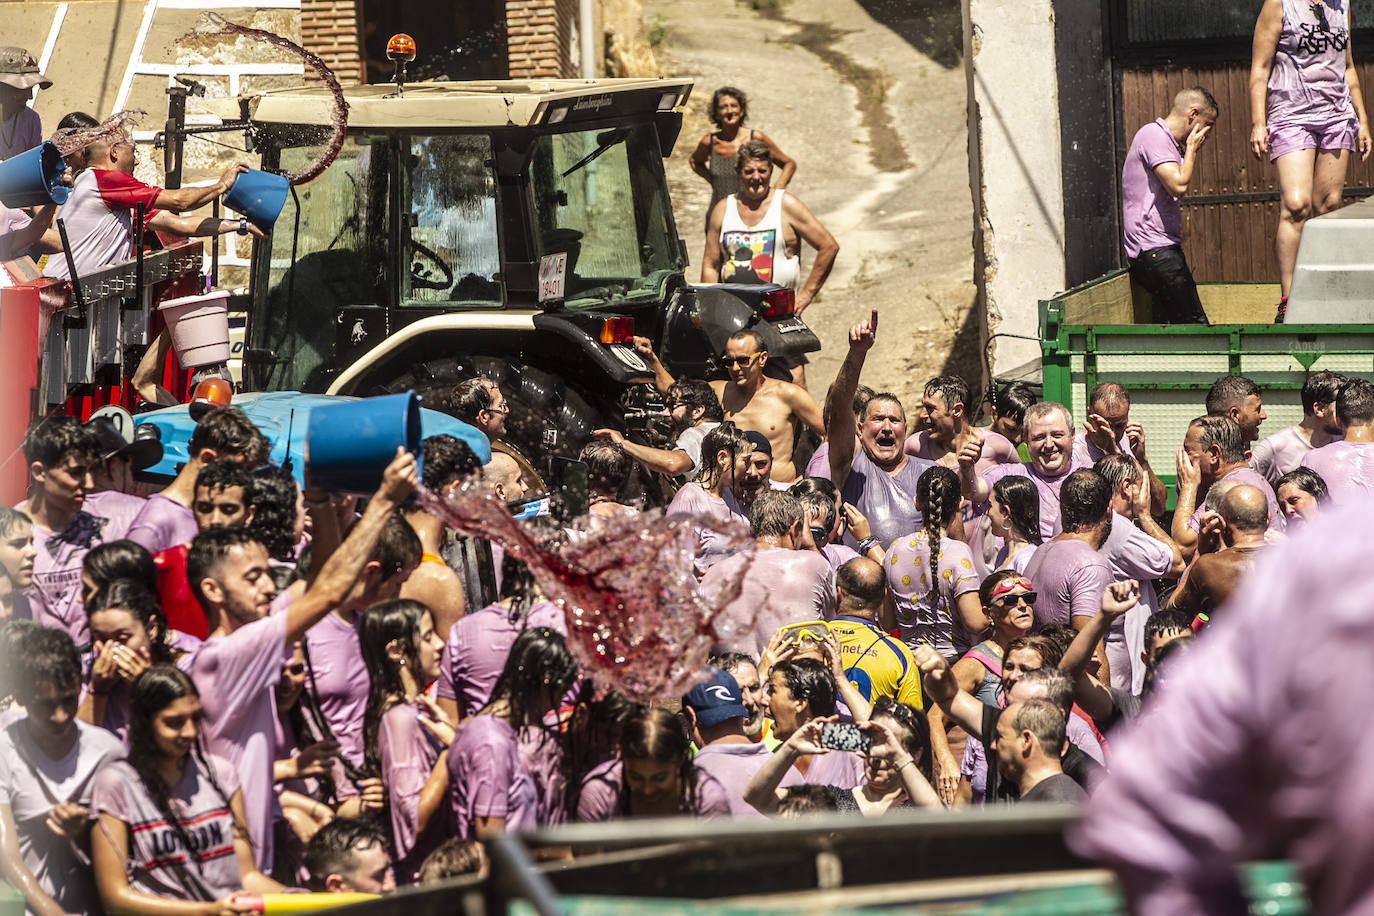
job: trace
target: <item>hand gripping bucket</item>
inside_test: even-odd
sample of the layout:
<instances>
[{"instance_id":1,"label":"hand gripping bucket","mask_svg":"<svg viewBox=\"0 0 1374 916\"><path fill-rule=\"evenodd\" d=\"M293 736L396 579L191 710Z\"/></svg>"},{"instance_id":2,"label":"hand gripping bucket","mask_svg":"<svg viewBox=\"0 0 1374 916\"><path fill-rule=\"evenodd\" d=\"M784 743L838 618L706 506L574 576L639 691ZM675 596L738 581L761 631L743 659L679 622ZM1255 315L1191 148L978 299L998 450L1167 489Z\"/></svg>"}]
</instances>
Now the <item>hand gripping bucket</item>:
<instances>
[{"instance_id":1,"label":"hand gripping bucket","mask_svg":"<svg viewBox=\"0 0 1374 916\"><path fill-rule=\"evenodd\" d=\"M60 183L66 165L56 146L48 141L39 146L0 162L0 201L6 206L14 209L65 203L70 189Z\"/></svg>"},{"instance_id":2,"label":"hand gripping bucket","mask_svg":"<svg viewBox=\"0 0 1374 916\"><path fill-rule=\"evenodd\" d=\"M312 487L344 493L371 494L380 485L385 468L394 459L398 445L402 446L419 460L421 453L421 428L419 399L412 390L401 394L345 401L311 408L309 416L306 439L306 477Z\"/></svg>"},{"instance_id":3,"label":"hand gripping bucket","mask_svg":"<svg viewBox=\"0 0 1374 916\"><path fill-rule=\"evenodd\" d=\"M196 368L228 362L230 355L229 332L227 314L228 291L220 290L205 294L169 300L159 305L159 311L166 322L173 347L182 366L186 368Z\"/></svg>"},{"instance_id":4,"label":"hand gripping bucket","mask_svg":"<svg viewBox=\"0 0 1374 916\"><path fill-rule=\"evenodd\" d=\"M238 174L222 201L230 209L241 214L256 226L265 232L269 230L281 212L289 190L289 180L283 176L256 170L251 170Z\"/></svg>"}]
</instances>

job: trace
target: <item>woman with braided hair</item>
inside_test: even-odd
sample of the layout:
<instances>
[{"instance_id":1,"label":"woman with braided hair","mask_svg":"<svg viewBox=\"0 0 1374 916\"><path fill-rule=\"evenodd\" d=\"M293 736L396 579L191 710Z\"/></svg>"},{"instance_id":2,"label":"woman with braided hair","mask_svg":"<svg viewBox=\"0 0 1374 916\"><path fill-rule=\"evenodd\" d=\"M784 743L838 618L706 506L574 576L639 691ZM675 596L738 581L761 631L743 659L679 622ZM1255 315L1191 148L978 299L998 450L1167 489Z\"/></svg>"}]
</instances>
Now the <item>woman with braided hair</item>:
<instances>
[{"instance_id":1,"label":"woman with braided hair","mask_svg":"<svg viewBox=\"0 0 1374 916\"><path fill-rule=\"evenodd\" d=\"M237 774L226 761L206 754L201 748L202 708L195 686L187 675L171 665L152 665L131 686L129 703L128 758L105 767L96 777L89 810L97 825L91 832L92 854L97 889L106 912L155 916L233 916L250 911L250 906L232 899L239 892L258 894L284 891L283 886L262 874L255 866Z\"/></svg>"}]
</instances>

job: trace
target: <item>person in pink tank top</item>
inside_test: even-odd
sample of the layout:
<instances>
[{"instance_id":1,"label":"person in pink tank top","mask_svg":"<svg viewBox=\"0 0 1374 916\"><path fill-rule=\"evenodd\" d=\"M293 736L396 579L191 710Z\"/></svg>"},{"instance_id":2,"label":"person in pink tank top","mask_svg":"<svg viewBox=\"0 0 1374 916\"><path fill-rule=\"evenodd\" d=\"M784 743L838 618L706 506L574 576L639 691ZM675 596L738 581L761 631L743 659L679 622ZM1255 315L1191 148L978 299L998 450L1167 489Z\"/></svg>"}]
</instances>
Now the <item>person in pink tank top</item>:
<instances>
[{"instance_id":1,"label":"person in pink tank top","mask_svg":"<svg viewBox=\"0 0 1374 916\"><path fill-rule=\"evenodd\" d=\"M1349 0L1265 0L1255 26L1250 84L1252 120L1251 149L1258 160L1267 155L1278 167L1281 204L1276 246L1282 296L1276 322L1284 321L1303 225L1307 219L1339 207L1351 152L1366 160L1373 144L1350 45L1351 23Z\"/></svg>"}]
</instances>

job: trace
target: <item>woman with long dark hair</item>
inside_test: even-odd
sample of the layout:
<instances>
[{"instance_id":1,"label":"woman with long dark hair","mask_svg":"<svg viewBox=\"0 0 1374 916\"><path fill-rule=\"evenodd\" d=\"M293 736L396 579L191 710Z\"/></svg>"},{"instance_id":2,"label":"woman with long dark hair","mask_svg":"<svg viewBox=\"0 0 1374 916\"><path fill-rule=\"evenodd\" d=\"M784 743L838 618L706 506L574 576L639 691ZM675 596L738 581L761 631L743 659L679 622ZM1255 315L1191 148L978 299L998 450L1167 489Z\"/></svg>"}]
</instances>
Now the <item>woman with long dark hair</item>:
<instances>
[{"instance_id":1,"label":"woman with long dark hair","mask_svg":"<svg viewBox=\"0 0 1374 916\"><path fill-rule=\"evenodd\" d=\"M994 560L996 570L1010 569L1023 574L1035 550L1042 542L1039 521L1039 495L1034 483L1028 477L1008 476L996 481L991 490L988 514L992 533L1004 541Z\"/></svg>"},{"instance_id":2,"label":"woman with long dark hair","mask_svg":"<svg viewBox=\"0 0 1374 916\"><path fill-rule=\"evenodd\" d=\"M158 570L152 555L141 545L129 540L117 540L98 545L86 554L82 562L82 604L89 604L94 595L103 587L119 579L133 580L155 596L158 591Z\"/></svg>"},{"instance_id":3,"label":"woman with long dark hair","mask_svg":"<svg viewBox=\"0 0 1374 916\"><path fill-rule=\"evenodd\" d=\"M721 784L692 763L691 740L681 718L660 707L646 709L625 724L621 738L620 753L623 772L619 814L626 817L663 816L682 814L708 817L729 816L729 801Z\"/></svg>"},{"instance_id":4,"label":"woman with long dark hair","mask_svg":"<svg viewBox=\"0 0 1374 916\"><path fill-rule=\"evenodd\" d=\"M425 858L448 838L447 796L448 784L447 750L454 737L454 725L423 693L438 676L442 642L435 631L433 615L425 605L407 598L375 603L364 612L359 624L360 646L371 679L364 723L365 773L380 777L386 790L394 845L396 878L401 883L413 883Z\"/></svg>"},{"instance_id":5,"label":"woman with long dark hair","mask_svg":"<svg viewBox=\"0 0 1374 916\"><path fill-rule=\"evenodd\" d=\"M548 627L535 627L524 630L513 643L505 666L485 707L462 725L448 755L449 797L455 820L454 827L459 837L482 839L500 832L532 829L539 822L540 792L520 753L521 731L546 730L546 719L577 679L577 666L562 636Z\"/></svg>"},{"instance_id":6,"label":"woman with long dark hair","mask_svg":"<svg viewBox=\"0 0 1374 916\"><path fill-rule=\"evenodd\" d=\"M244 905L231 900L240 891L256 894L284 891L283 886L262 874L255 865L237 773L227 762L206 754L200 746L202 710L197 690L188 675L169 665L154 665L141 674L130 690L127 760L110 764L95 777L90 813L98 821L92 832L92 857L97 887L106 912L160 916L244 913Z\"/></svg>"},{"instance_id":7,"label":"woman with long dark hair","mask_svg":"<svg viewBox=\"0 0 1374 916\"><path fill-rule=\"evenodd\" d=\"M748 524L748 513L739 498L737 487L742 479L753 448L742 429L727 420L707 433L702 442L700 472L696 481L685 484L674 497L666 511L667 516L682 513L707 516L724 521L735 520ZM698 542L695 565L699 577L710 566L724 559L733 552L730 541L709 528L697 528Z\"/></svg>"}]
</instances>

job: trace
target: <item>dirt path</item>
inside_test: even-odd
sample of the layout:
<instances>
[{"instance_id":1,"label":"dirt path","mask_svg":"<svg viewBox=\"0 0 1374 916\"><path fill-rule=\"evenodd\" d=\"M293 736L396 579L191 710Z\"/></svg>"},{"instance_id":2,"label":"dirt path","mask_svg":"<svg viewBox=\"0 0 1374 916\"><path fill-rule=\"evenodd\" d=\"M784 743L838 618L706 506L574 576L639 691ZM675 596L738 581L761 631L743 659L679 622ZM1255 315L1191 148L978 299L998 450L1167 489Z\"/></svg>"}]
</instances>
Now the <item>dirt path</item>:
<instances>
[{"instance_id":1,"label":"dirt path","mask_svg":"<svg viewBox=\"0 0 1374 916\"><path fill-rule=\"evenodd\" d=\"M694 261L688 277L699 277L707 184L691 172L686 159L709 127L705 108L715 87L732 84L749 94L750 124L763 129L800 165L791 187L838 239L842 250L822 294L804 315L826 346L808 369L812 391L821 399L845 354L848 328L876 306L882 315L879 344L870 355L863 382L899 394L912 414L926 378L947 370L978 378L977 330L972 320L972 211L968 182L964 71L957 57L960 23L957 2L939 2L950 11L928 13L938 0L644 0L647 25L661 29L670 73L697 79L686 126L668 167L679 223ZM802 267L809 271L809 248Z\"/></svg>"}]
</instances>

